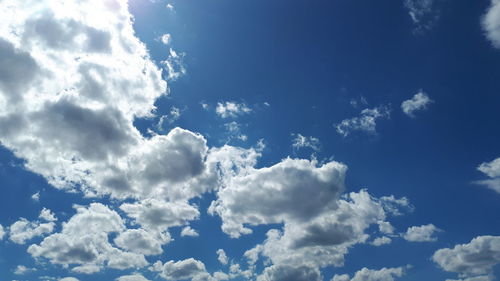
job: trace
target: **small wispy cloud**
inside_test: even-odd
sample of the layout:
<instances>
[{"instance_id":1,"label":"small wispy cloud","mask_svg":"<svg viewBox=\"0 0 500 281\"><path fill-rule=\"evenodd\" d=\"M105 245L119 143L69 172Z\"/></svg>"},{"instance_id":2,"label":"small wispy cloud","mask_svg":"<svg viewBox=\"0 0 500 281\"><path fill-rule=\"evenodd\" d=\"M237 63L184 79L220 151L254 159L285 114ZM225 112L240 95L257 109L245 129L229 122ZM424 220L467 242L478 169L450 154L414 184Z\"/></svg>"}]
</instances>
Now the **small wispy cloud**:
<instances>
[{"instance_id":1,"label":"small wispy cloud","mask_svg":"<svg viewBox=\"0 0 500 281\"><path fill-rule=\"evenodd\" d=\"M222 118L230 118L228 117L234 118L238 116L250 113L253 110L244 103L239 103L232 101L227 101L225 102L219 102L217 105L216 110L216 114Z\"/></svg>"},{"instance_id":2,"label":"small wispy cloud","mask_svg":"<svg viewBox=\"0 0 500 281\"><path fill-rule=\"evenodd\" d=\"M336 131L341 135L345 137L349 135L354 131L360 131L371 134L376 134L376 126L377 120L382 119L388 119L390 116L390 108L388 105L384 105L375 108L362 110L359 116L348 119L343 120L339 123L335 125Z\"/></svg>"},{"instance_id":3,"label":"small wispy cloud","mask_svg":"<svg viewBox=\"0 0 500 281\"><path fill-rule=\"evenodd\" d=\"M439 19L439 15L440 13L437 4L438 0L404 0L404 5L407 10L410 17L414 25L416 33L421 33L432 28L437 20Z\"/></svg>"},{"instance_id":4,"label":"small wispy cloud","mask_svg":"<svg viewBox=\"0 0 500 281\"><path fill-rule=\"evenodd\" d=\"M318 138L317 138L310 136L304 136L300 134L292 134L292 147L296 150L303 148L309 148L315 151L319 151L321 148L321 144Z\"/></svg>"},{"instance_id":5,"label":"small wispy cloud","mask_svg":"<svg viewBox=\"0 0 500 281\"><path fill-rule=\"evenodd\" d=\"M409 116L411 117L415 117L414 113L417 111L426 109L430 103L431 104L433 102L425 92L421 91L416 94L410 99L402 102L401 107L404 113Z\"/></svg>"},{"instance_id":6,"label":"small wispy cloud","mask_svg":"<svg viewBox=\"0 0 500 281\"><path fill-rule=\"evenodd\" d=\"M162 61L161 63L164 67L167 73L167 75L166 79L171 81L175 81L176 80L187 73L186 68L184 64L184 61L185 53L177 53L174 49L170 48L169 53L169 55L166 60Z\"/></svg>"},{"instance_id":7,"label":"small wispy cloud","mask_svg":"<svg viewBox=\"0 0 500 281\"><path fill-rule=\"evenodd\" d=\"M486 162L481 164L477 167L477 169L488 177L488 179L476 181L474 183L486 186L486 187L491 189L499 193L500 193L500 158L498 158L490 162Z\"/></svg>"}]
</instances>

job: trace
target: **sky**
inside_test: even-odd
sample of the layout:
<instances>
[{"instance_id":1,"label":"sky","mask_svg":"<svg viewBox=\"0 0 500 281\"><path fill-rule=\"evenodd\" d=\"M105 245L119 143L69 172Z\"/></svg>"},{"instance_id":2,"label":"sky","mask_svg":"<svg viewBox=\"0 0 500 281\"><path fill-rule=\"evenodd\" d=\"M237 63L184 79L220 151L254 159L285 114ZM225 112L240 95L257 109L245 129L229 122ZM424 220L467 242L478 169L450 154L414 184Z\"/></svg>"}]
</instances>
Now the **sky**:
<instances>
[{"instance_id":1,"label":"sky","mask_svg":"<svg viewBox=\"0 0 500 281\"><path fill-rule=\"evenodd\" d=\"M0 259L0 279L11 281L155 281L159 280L234 281L490 281L500 279L500 93L500 0L312 0L176 0L0 0Z\"/></svg>"}]
</instances>

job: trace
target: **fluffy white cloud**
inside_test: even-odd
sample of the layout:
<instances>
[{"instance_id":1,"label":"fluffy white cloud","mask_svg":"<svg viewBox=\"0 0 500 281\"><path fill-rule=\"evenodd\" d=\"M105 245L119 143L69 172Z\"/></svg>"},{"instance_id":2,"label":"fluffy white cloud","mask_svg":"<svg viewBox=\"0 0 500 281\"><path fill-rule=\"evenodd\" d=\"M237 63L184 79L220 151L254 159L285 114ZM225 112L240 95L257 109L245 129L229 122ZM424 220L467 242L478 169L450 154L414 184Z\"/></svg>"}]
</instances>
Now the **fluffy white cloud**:
<instances>
[{"instance_id":1,"label":"fluffy white cloud","mask_svg":"<svg viewBox=\"0 0 500 281\"><path fill-rule=\"evenodd\" d=\"M156 199L147 199L137 203L124 203L119 207L130 217L134 218L135 223L139 224L144 228L151 231L160 232L166 231L170 227L185 225L189 220L193 220L199 218L199 211L196 207L185 202L168 202Z\"/></svg>"},{"instance_id":2,"label":"fluffy white cloud","mask_svg":"<svg viewBox=\"0 0 500 281\"><path fill-rule=\"evenodd\" d=\"M43 223L36 221L31 222L24 218L20 218L20 219L12 224L9 228L9 239L13 242L19 244L25 244L27 241L39 236L42 236L53 232L55 225L55 223L51 221L47 223ZM46 209L43 209L39 217L46 214Z\"/></svg>"},{"instance_id":3,"label":"fluffy white cloud","mask_svg":"<svg viewBox=\"0 0 500 281\"><path fill-rule=\"evenodd\" d=\"M404 267L399 267L397 268L383 268L379 270L373 270L366 268L364 268L356 272L353 278L350 278L348 274L338 275L334 276L331 281L394 281L398 277L402 277L404 274Z\"/></svg>"},{"instance_id":4,"label":"fluffy white cloud","mask_svg":"<svg viewBox=\"0 0 500 281\"><path fill-rule=\"evenodd\" d=\"M182 129L175 129L166 135L156 135L150 138L143 137L133 125L134 119L153 116L155 100L167 93L166 83L162 78L162 72L149 57L146 46L135 36L127 1L109 0L86 0L69 2L61 0L23 1L5 0L0 2L0 15L6 24L0 26L0 129L0 142L18 157L26 160L26 168L43 176L53 185L62 189L80 189L90 196L110 194L115 197L188 196L186 200L203 192L206 186L199 181L198 176L205 177L206 140L201 136ZM183 57L172 50L166 63L169 79L177 78L179 70L175 64Z\"/></svg>"},{"instance_id":5,"label":"fluffy white cloud","mask_svg":"<svg viewBox=\"0 0 500 281\"><path fill-rule=\"evenodd\" d=\"M413 242L430 242L437 241L437 237L434 236L436 233L441 231L443 231L438 228L432 224L431 224L426 225L409 227L406 232L403 236L405 240Z\"/></svg>"},{"instance_id":6,"label":"fluffy white cloud","mask_svg":"<svg viewBox=\"0 0 500 281\"><path fill-rule=\"evenodd\" d=\"M90 274L98 271L105 265L111 268L120 269L145 267L148 264L143 255L135 253L123 251L113 246L109 241L109 234L114 233L122 233L125 229L125 225L121 217L114 211L99 203L93 203L87 208L80 206L75 206L77 213L67 222L63 224L62 232L51 235L47 237L38 245L32 245L28 248L28 252L35 258L45 258L54 264L60 264L66 267L76 265L72 270L76 272Z\"/></svg>"},{"instance_id":7,"label":"fluffy white cloud","mask_svg":"<svg viewBox=\"0 0 500 281\"><path fill-rule=\"evenodd\" d=\"M218 259L218 260L221 264L226 265L228 264L228 258L224 250L222 249L218 249L216 253L217 253Z\"/></svg>"},{"instance_id":8,"label":"fluffy white cloud","mask_svg":"<svg viewBox=\"0 0 500 281\"><path fill-rule=\"evenodd\" d=\"M59 281L79 281L79 279L72 277L67 277L59 279Z\"/></svg>"},{"instance_id":9,"label":"fluffy white cloud","mask_svg":"<svg viewBox=\"0 0 500 281\"><path fill-rule=\"evenodd\" d=\"M146 231L142 229L129 229L124 232L120 233L114 240L115 244L123 249L136 253L146 255L157 255L163 252L161 245L162 245L162 241L153 235Z\"/></svg>"},{"instance_id":10,"label":"fluffy white cloud","mask_svg":"<svg viewBox=\"0 0 500 281\"><path fill-rule=\"evenodd\" d=\"M492 0L489 8L484 16L482 20L482 25L487 37L496 48L500 48L500 0Z\"/></svg>"},{"instance_id":11,"label":"fluffy white cloud","mask_svg":"<svg viewBox=\"0 0 500 281\"><path fill-rule=\"evenodd\" d=\"M23 265L18 265L15 270L14 273L14 274L19 275L23 275L27 273L36 271L36 269L34 268L29 268Z\"/></svg>"},{"instance_id":12,"label":"fluffy white cloud","mask_svg":"<svg viewBox=\"0 0 500 281\"><path fill-rule=\"evenodd\" d=\"M500 193L500 158L498 158L490 162L483 163L476 168L490 178L489 179L476 181L475 183L486 186L487 187L499 193Z\"/></svg>"},{"instance_id":13,"label":"fluffy white cloud","mask_svg":"<svg viewBox=\"0 0 500 281\"><path fill-rule=\"evenodd\" d=\"M292 134L293 139L292 140L292 147L295 149L305 148L309 148L315 151L319 151L321 146L319 139L311 136L307 137L300 134Z\"/></svg>"},{"instance_id":14,"label":"fluffy white cloud","mask_svg":"<svg viewBox=\"0 0 500 281\"><path fill-rule=\"evenodd\" d=\"M270 266L265 269L262 275L257 277L257 281L319 281L324 280L320 272L317 268L305 266L296 267L284 266Z\"/></svg>"},{"instance_id":15,"label":"fluffy white cloud","mask_svg":"<svg viewBox=\"0 0 500 281\"><path fill-rule=\"evenodd\" d=\"M3 239L5 235L5 231L3 226L1 224L0 226L0 240L1 240Z\"/></svg>"},{"instance_id":16,"label":"fluffy white cloud","mask_svg":"<svg viewBox=\"0 0 500 281\"><path fill-rule=\"evenodd\" d=\"M171 40L171 35L167 33L168 34L163 34L160 39L163 44L168 45L170 44Z\"/></svg>"},{"instance_id":17,"label":"fluffy white cloud","mask_svg":"<svg viewBox=\"0 0 500 281\"><path fill-rule=\"evenodd\" d=\"M227 118L231 117L234 118L240 115L248 114L253 110L244 103L239 103L232 101L227 101L225 102L219 102L217 105L216 110L216 114L218 115L222 118Z\"/></svg>"},{"instance_id":18,"label":"fluffy white cloud","mask_svg":"<svg viewBox=\"0 0 500 281\"><path fill-rule=\"evenodd\" d=\"M259 169L249 168L245 172L227 179L226 187L219 190L217 201L213 201L208 211L212 214L218 214L223 220L222 230L233 237L238 237L242 234L251 234L251 230L243 224L256 225L261 224L280 223L287 220L295 220L306 221L324 210L336 207L336 200L344 189L343 181L346 168L343 164L331 162L318 167L315 161L291 159L288 158L271 167Z\"/></svg>"},{"instance_id":19,"label":"fluffy white cloud","mask_svg":"<svg viewBox=\"0 0 500 281\"><path fill-rule=\"evenodd\" d=\"M159 262L156 263L156 269L161 271L160 275L165 279L174 281L177 280L184 280L189 279L195 281L210 280L210 275L206 272L205 265L200 261L191 258L175 262L173 261L169 261L163 265Z\"/></svg>"},{"instance_id":20,"label":"fluffy white cloud","mask_svg":"<svg viewBox=\"0 0 500 281\"><path fill-rule=\"evenodd\" d=\"M139 274L132 274L134 275L130 275L122 276L116 279L116 281L149 281L149 279L147 279L143 276Z\"/></svg>"},{"instance_id":21,"label":"fluffy white cloud","mask_svg":"<svg viewBox=\"0 0 500 281\"><path fill-rule=\"evenodd\" d=\"M194 229L189 226L187 226L182 229L181 234L182 237L188 236L193 237L198 237L199 235L199 233Z\"/></svg>"},{"instance_id":22,"label":"fluffy white cloud","mask_svg":"<svg viewBox=\"0 0 500 281\"><path fill-rule=\"evenodd\" d=\"M375 246L380 246L384 245L389 244L392 242L392 239L386 236L382 236L375 239L370 243Z\"/></svg>"},{"instance_id":23,"label":"fluffy white cloud","mask_svg":"<svg viewBox=\"0 0 500 281\"><path fill-rule=\"evenodd\" d=\"M376 123L378 119L386 119L390 117L390 110L389 106L380 106L375 108L369 109L365 109L361 111L360 116L349 119L342 120L341 122L335 125L337 132L341 135L345 137L349 135L354 131L361 131L372 134L376 134Z\"/></svg>"},{"instance_id":24,"label":"fluffy white cloud","mask_svg":"<svg viewBox=\"0 0 500 281\"><path fill-rule=\"evenodd\" d=\"M478 236L470 242L471 243L458 245L451 249L448 248L437 250L431 258L445 271L458 273L461 277L467 278L481 276L477 278L489 278L481 275L491 274L494 266L500 263L500 236Z\"/></svg>"},{"instance_id":25,"label":"fluffy white cloud","mask_svg":"<svg viewBox=\"0 0 500 281\"><path fill-rule=\"evenodd\" d=\"M52 211L48 209L44 208L43 208L39 216L39 218L50 222L57 221L57 219Z\"/></svg>"},{"instance_id":26,"label":"fluffy white cloud","mask_svg":"<svg viewBox=\"0 0 500 281\"><path fill-rule=\"evenodd\" d=\"M429 104L433 102L428 96L425 92L421 91L420 92L414 95L411 99L403 101L401 105L403 112L407 115L411 117L415 117L414 113L417 111L423 110L427 108Z\"/></svg>"}]
</instances>

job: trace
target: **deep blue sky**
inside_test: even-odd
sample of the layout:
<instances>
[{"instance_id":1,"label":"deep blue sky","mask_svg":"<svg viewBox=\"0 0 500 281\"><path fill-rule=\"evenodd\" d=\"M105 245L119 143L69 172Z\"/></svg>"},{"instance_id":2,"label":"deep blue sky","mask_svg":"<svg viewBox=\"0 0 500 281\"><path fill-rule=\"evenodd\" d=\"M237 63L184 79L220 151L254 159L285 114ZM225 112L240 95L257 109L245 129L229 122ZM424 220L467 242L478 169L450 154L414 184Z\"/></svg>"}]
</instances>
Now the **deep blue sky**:
<instances>
[{"instance_id":1,"label":"deep blue sky","mask_svg":"<svg viewBox=\"0 0 500 281\"><path fill-rule=\"evenodd\" d=\"M209 148L226 144L228 133L223 125L235 120L249 140L230 140L229 145L251 148L262 138L266 145L257 167L272 166L287 157L310 159L312 152L319 161L335 160L347 164L346 192L366 189L375 197L390 195L408 198L415 210L390 220L398 233L404 233L408 227L433 224L440 229L435 242L409 242L400 237L380 247L363 244L353 246L346 257L344 267L322 269L326 281L335 274L354 273L364 267L375 269L412 265L399 280L405 281L457 279L459 275L443 271L430 259L436 250L470 242L475 237L483 235L500 235L500 194L473 182L486 178L476 167L500 156L500 136L498 110L500 106L500 50L493 47L481 25L481 20L491 1L436 0L433 12L439 15L429 29L418 30L402 0L338 0L332 1L264 0L242 1L229 0L207 1L184 0L173 2L174 11L165 8L166 1L130 0L130 11L135 17L134 27L137 37L144 42L152 58L158 65L169 56L169 47L185 55L182 62L187 73L174 81L169 81L170 95L156 100L157 117L135 120L135 125L144 134L158 122L159 116L168 114L172 106L182 109L180 119L165 125L165 133L177 126L201 134L207 139ZM0 148L0 223L5 229L21 217L34 221L42 207L50 208L59 219L55 232L74 214L73 204L87 205L91 202L103 202L117 210L121 202L108 198L85 198L80 194L57 190L42 177L23 168L26 159L16 158L8 148ZM216 195L209 193L190 201L199 205L200 219L190 224L201 233L197 238L179 237L180 227L170 230L175 240L164 247L164 253L147 261L183 260L192 257L204 262L209 272L228 269L217 262L216 249L223 248L231 259L244 263L243 253L265 239L265 231L276 226L258 226L252 235L233 240L220 230L221 218L207 214L207 208ZM24 246L9 241L7 234L0 246L0 280L37 280L39 276L73 276L81 280L111 280L132 271L106 270L94 275L76 274L42 260L38 264L26 251L28 245L40 243L43 238L37 237ZM355 131L346 137L339 134L335 126L343 120L359 116L361 110L380 106L390 107L390 117L377 119L376 132ZM214 113L217 103L228 101L246 104L253 112L233 119L224 119ZM414 119L401 111L401 103L419 92L424 91L433 101L425 110L416 111ZM292 147L292 133L315 137L321 142L321 150L315 152L308 148L297 150ZM40 270L19 276L13 270L20 264ZM164 33L171 34L171 45L167 46L157 39ZM137 271L153 281L156 275L144 268ZM34 202L30 196L40 191L40 202ZM209 104L209 110L202 109L201 103ZM350 104L354 100L361 104L355 107Z\"/></svg>"}]
</instances>

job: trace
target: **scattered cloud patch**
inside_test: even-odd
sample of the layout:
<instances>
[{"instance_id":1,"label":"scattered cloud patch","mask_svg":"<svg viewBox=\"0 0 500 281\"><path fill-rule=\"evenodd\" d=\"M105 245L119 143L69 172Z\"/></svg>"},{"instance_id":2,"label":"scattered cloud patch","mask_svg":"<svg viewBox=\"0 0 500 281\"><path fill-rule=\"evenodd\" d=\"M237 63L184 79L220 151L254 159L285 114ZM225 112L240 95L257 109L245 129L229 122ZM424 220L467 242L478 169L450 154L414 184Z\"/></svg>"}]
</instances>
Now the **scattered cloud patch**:
<instances>
[{"instance_id":1,"label":"scattered cloud patch","mask_svg":"<svg viewBox=\"0 0 500 281\"><path fill-rule=\"evenodd\" d=\"M403 236L404 239L411 242L432 242L437 241L437 237L435 237L436 234L443 230L441 230L432 224L431 224L426 225L409 227L406 232Z\"/></svg>"},{"instance_id":2,"label":"scattered cloud patch","mask_svg":"<svg viewBox=\"0 0 500 281\"><path fill-rule=\"evenodd\" d=\"M129 275L118 277L120 278L115 279L115 281L150 281L150 280L145 278L143 275L139 274L132 274L134 275Z\"/></svg>"},{"instance_id":3,"label":"scattered cloud patch","mask_svg":"<svg viewBox=\"0 0 500 281\"><path fill-rule=\"evenodd\" d=\"M409 116L411 117L415 117L414 113L417 111L423 110L427 108L429 104L433 102L428 96L425 92L421 91L420 92L416 94L410 99L402 102L401 107L404 113Z\"/></svg>"},{"instance_id":4,"label":"scattered cloud patch","mask_svg":"<svg viewBox=\"0 0 500 281\"><path fill-rule=\"evenodd\" d=\"M225 102L221 102L217 103L216 112L217 115L222 118L236 118L236 117L250 113L253 110L244 103L239 103L232 101L227 101Z\"/></svg>"},{"instance_id":5,"label":"scattered cloud patch","mask_svg":"<svg viewBox=\"0 0 500 281\"><path fill-rule=\"evenodd\" d=\"M493 272L493 267L500 263L500 236L478 236L470 242L466 244L457 245L453 248L440 249L434 253L432 260L440 266L444 270L450 272L458 273L460 278L466 278L462 280L492 280L495 278L487 279L487 275L491 275Z\"/></svg>"},{"instance_id":6,"label":"scattered cloud patch","mask_svg":"<svg viewBox=\"0 0 500 281\"><path fill-rule=\"evenodd\" d=\"M336 132L345 137L351 134L355 131L360 131L371 134L376 134L376 126L377 120L382 119L388 119L390 116L390 106L380 106L375 108L369 109L365 109L361 111L360 116L349 119L342 120L341 123L335 124Z\"/></svg>"},{"instance_id":7,"label":"scattered cloud patch","mask_svg":"<svg viewBox=\"0 0 500 281\"><path fill-rule=\"evenodd\" d=\"M199 233L194 229L189 226L187 226L182 229L181 234L182 237L198 237L199 235Z\"/></svg>"},{"instance_id":8,"label":"scattered cloud patch","mask_svg":"<svg viewBox=\"0 0 500 281\"><path fill-rule=\"evenodd\" d=\"M339 275L335 275L330 281L393 281L401 277L405 274L405 267L398 267L396 268L383 268L379 270L373 270L366 268L361 269L355 273L353 278L350 278L348 274Z\"/></svg>"},{"instance_id":9,"label":"scattered cloud patch","mask_svg":"<svg viewBox=\"0 0 500 281\"><path fill-rule=\"evenodd\" d=\"M496 48L500 48L500 0L491 0L490 6L486 12L482 19L482 26L487 38L492 44Z\"/></svg>"},{"instance_id":10,"label":"scattered cloud patch","mask_svg":"<svg viewBox=\"0 0 500 281\"><path fill-rule=\"evenodd\" d=\"M292 147L297 150L303 148L309 148L315 151L319 151L321 148L321 144L318 138L317 138L310 136L304 136L300 134L292 134Z\"/></svg>"},{"instance_id":11,"label":"scattered cloud patch","mask_svg":"<svg viewBox=\"0 0 500 281\"><path fill-rule=\"evenodd\" d=\"M217 253L218 259L218 260L221 264L226 265L228 264L228 258L224 250L222 249L218 249L216 253Z\"/></svg>"},{"instance_id":12,"label":"scattered cloud patch","mask_svg":"<svg viewBox=\"0 0 500 281\"><path fill-rule=\"evenodd\" d=\"M165 60L161 62L167 72L167 80L172 81L174 81L185 75L187 72L184 62L185 53L177 53L174 49L170 48L168 58Z\"/></svg>"},{"instance_id":13,"label":"scattered cloud patch","mask_svg":"<svg viewBox=\"0 0 500 281\"><path fill-rule=\"evenodd\" d=\"M499 193L500 193L500 158L498 158L490 162L486 162L481 164L477 167L478 170L484 174L489 177L489 179L483 180L475 181L475 183L486 186L486 187L491 189Z\"/></svg>"},{"instance_id":14,"label":"scattered cloud patch","mask_svg":"<svg viewBox=\"0 0 500 281\"><path fill-rule=\"evenodd\" d=\"M52 233L54 231L55 223L52 221L45 223L38 221L29 221L25 218L21 218L12 224L9 228L9 240L17 244L25 244L27 241L37 237ZM39 217L45 216L46 214L43 210ZM51 217L48 218L51 219Z\"/></svg>"},{"instance_id":15,"label":"scattered cloud patch","mask_svg":"<svg viewBox=\"0 0 500 281\"><path fill-rule=\"evenodd\" d=\"M163 44L165 45L169 45L171 42L171 35L167 33L165 34L163 34L160 39Z\"/></svg>"},{"instance_id":16,"label":"scattered cloud patch","mask_svg":"<svg viewBox=\"0 0 500 281\"><path fill-rule=\"evenodd\" d=\"M440 0L404 0L404 5L408 12L415 27L415 33L421 33L432 28L437 20L439 19L440 13L437 3Z\"/></svg>"},{"instance_id":17,"label":"scattered cloud patch","mask_svg":"<svg viewBox=\"0 0 500 281\"><path fill-rule=\"evenodd\" d=\"M380 246L384 245L389 244L392 242L392 239L386 236L382 236L384 237L379 237L373 240L371 243L374 246Z\"/></svg>"},{"instance_id":18,"label":"scattered cloud patch","mask_svg":"<svg viewBox=\"0 0 500 281\"><path fill-rule=\"evenodd\" d=\"M14 271L14 274L17 275L24 275L31 272L35 272L37 270L34 268L29 268L23 265L18 265Z\"/></svg>"}]
</instances>

